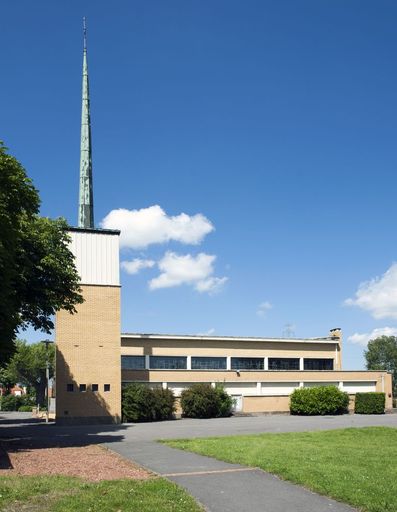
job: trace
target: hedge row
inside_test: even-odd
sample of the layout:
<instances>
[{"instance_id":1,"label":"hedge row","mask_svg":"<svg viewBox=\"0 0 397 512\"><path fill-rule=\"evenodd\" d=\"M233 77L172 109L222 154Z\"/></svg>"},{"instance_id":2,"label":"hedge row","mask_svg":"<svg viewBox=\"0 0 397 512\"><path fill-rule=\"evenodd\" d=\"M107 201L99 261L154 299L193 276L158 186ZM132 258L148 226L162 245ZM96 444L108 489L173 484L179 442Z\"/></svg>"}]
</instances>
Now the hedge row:
<instances>
[{"instance_id":1,"label":"hedge row","mask_svg":"<svg viewBox=\"0 0 397 512\"><path fill-rule=\"evenodd\" d=\"M356 393L355 402L355 413L360 414L384 414L385 410L385 393L379 392L368 392L366 393Z\"/></svg>"},{"instance_id":2,"label":"hedge row","mask_svg":"<svg viewBox=\"0 0 397 512\"><path fill-rule=\"evenodd\" d=\"M348 411L349 397L347 393L341 391L335 386L325 386L302 388L295 389L290 398L290 410L291 414L300 415L325 415L342 414Z\"/></svg>"},{"instance_id":3,"label":"hedge row","mask_svg":"<svg viewBox=\"0 0 397 512\"><path fill-rule=\"evenodd\" d=\"M128 422L138 422L157 421L171 419L175 411L175 397L172 391L168 389L156 388L152 389L148 386L143 384L131 384L124 387L122 393L122 411L123 421ZM224 390L220 385L214 388L209 384L193 384L191 387L183 391L181 395L181 405L184 416L194 418L205 418L227 416L231 415L233 404L233 400Z\"/></svg>"}]
</instances>

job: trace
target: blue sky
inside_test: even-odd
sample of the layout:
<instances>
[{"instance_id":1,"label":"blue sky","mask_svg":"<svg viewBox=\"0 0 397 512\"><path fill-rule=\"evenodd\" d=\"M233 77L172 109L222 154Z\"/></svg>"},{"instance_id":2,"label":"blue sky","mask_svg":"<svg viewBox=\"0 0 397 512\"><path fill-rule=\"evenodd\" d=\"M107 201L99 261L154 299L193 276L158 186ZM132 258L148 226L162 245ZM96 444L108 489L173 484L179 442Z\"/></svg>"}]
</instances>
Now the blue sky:
<instances>
[{"instance_id":1,"label":"blue sky","mask_svg":"<svg viewBox=\"0 0 397 512\"><path fill-rule=\"evenodd\" d=\"M42 195L42 215L66 217L72 225L77 221L82 53L81 18L87 15L94 175L95 216L97 224L116 209L135 210L126 225L134 241L121 251L121 259L143 269L133 275L122 270L122 330L130 332L211 333L229 335L281 336L289 323L296 336L322 336L332 327L342 327L344 334L344 368L362 368L365 341L374 330L397 333L397 255L395 239L397 171L397 4L392 1L301 0L267 1L117 1L112 3L102 1L34 2L23 0L2 4L2 23L1 137L27 170ZM152 212L157 213L155 224L150 222ZM134 238L137 228L144 241ZM29 333L33 340L43 336Z\"/></svg>"}]
</instances>

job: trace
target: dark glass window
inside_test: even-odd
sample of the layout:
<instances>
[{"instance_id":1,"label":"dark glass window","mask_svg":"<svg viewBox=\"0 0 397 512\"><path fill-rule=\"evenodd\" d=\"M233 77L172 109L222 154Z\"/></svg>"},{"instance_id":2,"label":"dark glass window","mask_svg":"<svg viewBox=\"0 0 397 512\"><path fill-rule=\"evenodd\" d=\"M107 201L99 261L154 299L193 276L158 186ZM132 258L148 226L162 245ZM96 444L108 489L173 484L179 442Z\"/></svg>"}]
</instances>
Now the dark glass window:
<instances>
[{"instance_id":1,"label":"dark glass window","mask_svg":"<svg viewBox=\"0 0 397 512\"><path fill-rule=\"evenodd\" d=\"M86 390L86 384L80 384L79 387L79 391L81 392L85 392Z\"/></svg>"},{"instance_id":2,"label":"dark glass window","mask_svg":"<svg viewBox=\"0 0 397 512\"><path fill-rule=\"evenodd\" d=\"M264 370L264 359L262 358L237 357L231 357L231 370Z\"/></svg>"},{"instance_id":3,"label":"dark glass window","mask_svg":"<svg viewBox=\"0 0 397 512\"><path fill-rule=\"evenodd\" d=\"M334 369L333 360L334 359L304 359L304 369L307 370L332 370Z\"/></svg>"},{"instance_id":4,"label":"dark glass window","mask_svg":"<svg viewBox=\"0 0 397 512\"><path fill-rule=\"evenodd\" d=\"M150 356L150 369L187 369L187 357L181 356Z\"/></svg>"},{"instance_id":5,"label":"dark glass window","mask_svg":"<svg viewBox=\"0 0 397 512\"><path fill-rule=\"evenodd\" d=\"M72 384L67 384L67 392L73 392L74 390L74 385Z\"/></svg>"},{"instance_id":6,"label":"dark glass window","mask_svg":"<svg viewBox=\"0 0 397 512\"><path fill-rule=\"evenodd\" d=\"M225 370L227 366L226 365L226 357L192 357L191 362L191 366L192 370Z\"/></svg>"},{"instance_id":7,"label":"dark glass window","mask_svg":"<svg viewBox=\"0 0 397 512\"><path fill-rule=\"evenodd\" d=\"M98 384L92 384L91 387L92 391L94 392L98 391Z\"/></svg>"},{"instance_id":8,"label":"dark glass window","mask_svg":"<svg viewBox=\"0 0 397 512\"><path fill-rule=\"evenodd\" d=\"M110 384L104 384L104 392L109 392L110 390Z\"/></svg>"},{"instance_id":9,"label":"dark glass window","mask_svg":"<svg viewBox=\"0 0 397 512\"><path fill-rule=\"evenodd\" d=\"M141 369L145 369L145 356L128 356L125 355L121 356L121 368L124 369L130 369L134 370Z\"/></svg>"},{"instance_id":10,"label":"dark glass window","mask_svg":"<svg viewBox=\"0 0 397 512\"><path fill-rule=\"evenodd\" d=\"M299 358L269 358L268 362L268 366L269 370L299 370L300 367L299 362Z\"/></svg>"}]
</instances>

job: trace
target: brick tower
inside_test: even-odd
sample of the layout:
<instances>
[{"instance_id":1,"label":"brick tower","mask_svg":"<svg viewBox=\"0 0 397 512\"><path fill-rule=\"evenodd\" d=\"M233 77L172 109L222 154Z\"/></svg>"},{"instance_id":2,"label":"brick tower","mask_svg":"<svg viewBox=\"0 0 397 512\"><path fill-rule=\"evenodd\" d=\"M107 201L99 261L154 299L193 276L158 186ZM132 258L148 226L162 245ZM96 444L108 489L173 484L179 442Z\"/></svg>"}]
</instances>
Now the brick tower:
<instances>
[{"instance_id":1,"label":"brick tower","mask_svg":"<svg viewBox=\"0 0 397 512\"><path fill-rule=\"evenodd\" d=\"M119 231L95 229L93 212L91 136L87 54L85 19L84 21L83 70L80 168L80 193L78 219L78 228L70 228L69 233L71 239L70 248L75 257L75 262L80 278L84 302L76 307L78 313L71 315L65 311L57 312L56 319L56 418L58 423L118 423L121 418L121 373L120 350L120 292L119 269Z\"/></svg>"}]
</instances>

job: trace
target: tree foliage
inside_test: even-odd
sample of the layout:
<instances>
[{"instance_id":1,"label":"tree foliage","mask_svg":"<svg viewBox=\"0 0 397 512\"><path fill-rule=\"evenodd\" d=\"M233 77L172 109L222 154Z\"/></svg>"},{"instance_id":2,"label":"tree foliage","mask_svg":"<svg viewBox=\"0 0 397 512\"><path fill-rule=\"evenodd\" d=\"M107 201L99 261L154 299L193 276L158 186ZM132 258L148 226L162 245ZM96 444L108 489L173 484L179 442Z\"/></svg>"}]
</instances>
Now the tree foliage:
<instances>
[{"instance_id":1,"label":"tree foliage","mask_svg":"<svg viewBox=\"0 0 397 512\"><path fill-rule=\"evenodd\" d=\"M40 342L28 345L26 341L17 340L15 344L16 348L15 352L6 366L4 372L7 378L15 383L20 383L30 388L34 388L37 402L40 406L44 405L45 399L46 377L47 357L49 364L49 375L51 379L54 375L55 357L55 349L53 344L49 344L47 349L46 345Z\"/></svg>"},{"instance_id":2,"label":"tree foliage","mask_svg":"<svg viewBox=\"0 0 397 512\"><path fill-rule=\"evenodd\" d=\"M368 342L367 350L364 353L366 361L366 366L368 370L385 370L391 372L393 376L393 389L395 394L397 391L397 336L387 336L383 335Z\"/></svg>"},{"instance_id":3,"label":"tree foliage","mask_svg":"<svg viewBox=\"0 0 397 512\"><path fill-rule=\"evenodd\" d=\"M39 216L40 199L37 191L21 165L17 160L6 152L6 148L0 143L0 361L4 361L11 356L14 349L14 342L17 332L31 325L36 329L49 333L54 327L51 317L60 309L75 313L75 304L83 302L80 292L78 275L74 265L74 258L68 247L67 222L63 219L53 220Z\"/></svg>"}]
</instances>

